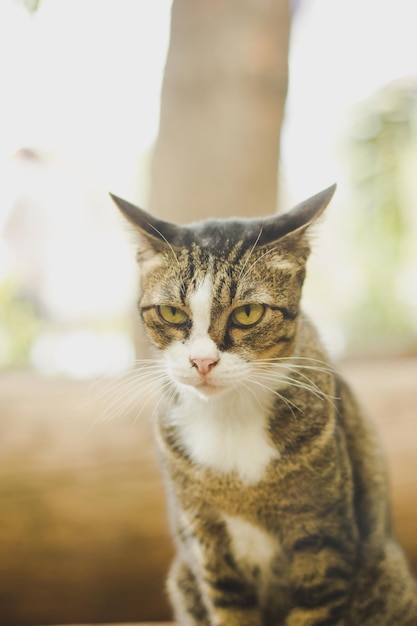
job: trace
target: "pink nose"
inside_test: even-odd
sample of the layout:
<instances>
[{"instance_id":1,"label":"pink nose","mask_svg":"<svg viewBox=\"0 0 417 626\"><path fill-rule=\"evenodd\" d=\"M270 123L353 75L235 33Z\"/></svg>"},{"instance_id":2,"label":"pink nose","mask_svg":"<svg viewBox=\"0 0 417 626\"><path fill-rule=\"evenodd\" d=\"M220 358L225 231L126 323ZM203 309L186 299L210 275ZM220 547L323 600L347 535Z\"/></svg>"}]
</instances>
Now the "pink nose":
<instances>
[{"instance_id":1,"label":"pink nose","mask_svg":"<svg viewBox=\"0 0 417 626\"><path fill-rule=\"evenodd\" d=\"M200 374L205 375L216 365L219 360L218 358L190 358L191 362L193 366L197 368Z\"/></svg>"}]
</instances>

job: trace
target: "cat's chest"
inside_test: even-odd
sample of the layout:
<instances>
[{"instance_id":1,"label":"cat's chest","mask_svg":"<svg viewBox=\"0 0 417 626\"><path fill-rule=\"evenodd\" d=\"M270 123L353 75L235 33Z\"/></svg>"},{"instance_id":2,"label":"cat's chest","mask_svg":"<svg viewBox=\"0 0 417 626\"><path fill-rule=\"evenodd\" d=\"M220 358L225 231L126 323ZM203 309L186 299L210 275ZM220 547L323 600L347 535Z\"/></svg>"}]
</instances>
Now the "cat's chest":
<instances>
[{"instance_id":1,"label":"cat's chest","mask_svg":"<svg viewBox=\"0 0 417 626\"><path fill-rule=\"evenodd\" d=\"M231 550L235 560L243 573L257 584L260 594L266 592L266 588L273 575L273 568L278 562L282 561L283 554L279 541L276 537L259 527L252 524L239 516L233 516L225 515L224 520L230 541Z\"/></svg>"},{"instance_id":2,"label":"cat's chest","mask_svg":"<svg viewBox=\"0 0 417 626\"><path fill-rule=\"evenodd\" d=\"M272 444L267 432L267 424L264 408L261 403L241 398L237 395L218 399L214 402L202 401L197 398L187 399L172 410L171 420L175 425L179 442L193 462L224 474L235 472L244 483L256 483L261 479L267 467L271 461L280 457L278 449Z\"/></svg>"}]
</instances>

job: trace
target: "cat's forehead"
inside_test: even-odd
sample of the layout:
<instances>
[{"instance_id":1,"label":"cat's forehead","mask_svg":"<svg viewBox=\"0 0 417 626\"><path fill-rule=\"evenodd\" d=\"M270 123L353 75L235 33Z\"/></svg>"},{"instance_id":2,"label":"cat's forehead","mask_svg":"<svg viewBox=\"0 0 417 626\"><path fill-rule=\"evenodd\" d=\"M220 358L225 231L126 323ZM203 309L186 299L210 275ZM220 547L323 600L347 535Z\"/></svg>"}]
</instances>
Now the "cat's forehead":
<instances>
[{"instance_id":1,"label":"cat's forehead","mask_svg":"<svg viewBox=\"0 0 417 626\"><path fill-rule=\"evenodd\" d=\"M187 247L191 243L201 250L201 252L205 251L215 256L222 257L233 252L236 247L244 251L259 241L265 226L259 220L229 218L231 219L225 219L209 220L195 223L187 226L183 231L188 239L185 243Z\"/></svg>"},{"instance_id":2,"label":"cat's forehead","mask_svg":"<svg viewBox=\"0 0 417 626\"><path fill-rule=\"evenodd\" d=\"M158 260L151 263L150 271L145 273L143 284L145 288L145 300L154 300L160 302L172 302L178 304L189 304L194 294L200 291L204 284L204 294L210 293L210 300L220 305L228 306L235 302L269 302L272 292L276 289L277 275L290 275L296 271L296 265L273 249L266 250L257 248L255 244L248 246L246 242L237 240L226 246L219 243L210 244L206 241L200 242L194 241L187 247L173 249L167 248L164 255L160 256Z\"/></svg>"}]
</instances>

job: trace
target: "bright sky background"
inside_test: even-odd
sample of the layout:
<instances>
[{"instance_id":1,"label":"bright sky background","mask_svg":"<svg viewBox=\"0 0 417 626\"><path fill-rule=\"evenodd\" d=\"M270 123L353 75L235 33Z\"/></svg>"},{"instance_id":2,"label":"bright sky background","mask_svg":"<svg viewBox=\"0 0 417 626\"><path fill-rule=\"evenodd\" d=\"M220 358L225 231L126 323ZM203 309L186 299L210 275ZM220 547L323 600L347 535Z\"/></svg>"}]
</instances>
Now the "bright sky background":
<instances>
[{"instance_id":1,"label":"bright sky background","mask_svg":"<svg viewBox=\"0 0 417 626\"><path fill-rule=\"evenodd\" d=\"M38 12L31 16L17 0L0 0L0 81L1 87L0 116L0 162L22 146L33 146L60 154L66 159L80 161L108 187L127 187L138 157L155 139L158 127L160 87L169 37L170 0L42 0Z\"/></svg>"},{"instance_id":2,"label":"bright sky background","mask_svg":"<svg viewBox=\"0 0 417 626\"><path fill-rule=\"evenodd\" d=\"M132 172L139 156L155 139L158 125L160 88L169 35L170 0L42 0L39 11L32 17L16 0L0 0L0 163L20 147L29 145L61 153L65 159L81 160L107 187L117 188L120 193L132 191ZM417 38L415 32L417 5L416 0L304 0L294 20L290 61L290 86L282 151L282 159L291 194L299 198L334 179L338 171L334 164L333 143L338 138L349 107L391 80L417 72Z\"/></svg>"},{"instance_id":3,"label":"bright sky background","mask_svg":"<svg viewBox=\"0 0 417 626\"><path fill-rule=\"evenodd\" d=\"M417 40L415 26L417 22L417 2L413 0L304 0L293 26L290 59L290 82L281 154L284 174L288 179L290 196L298 200L335 181L342 182L344 175L337 157L338 148L349 118L349 112L354 105L366 99L382 86L396 79L417 74Z\"/></svg>"},{"instance_id":4,"label":"bright sky background","mask_svg":"<svg viewBox=\"0 0 417 626\"><path fill-rule=\"evenodd\" d=\"M92 215L89 199L108 208L107 191L111 190L146 207L147 187L138 173L140 159L152 145L157 135L161 83L169 38L171 0L42 0L38 12L32 15L16 0L0 0L0 232L16 194L22 193L22 184L47 207L42 219L59 234L42 242L45 272L42 290L56 316L69 319L100 312L109 313L127 304L132 295L132 278L124 242L111 240L116 226L107 216L107 229L99 230L96 215ZM284 204L291 205L337 180L339 184L338 199L343 198L345 174L338 155L351 107L390 81L417 73L417 0L303 0L293 22L290 58L290 81L281 151ZM25 177L9 162L14 153L25 146L53 156L46 176ZM11 257L0 247L0 279ZM33 238L31 229L19 244L26 249Z\"/></svg>"}]
</instances>

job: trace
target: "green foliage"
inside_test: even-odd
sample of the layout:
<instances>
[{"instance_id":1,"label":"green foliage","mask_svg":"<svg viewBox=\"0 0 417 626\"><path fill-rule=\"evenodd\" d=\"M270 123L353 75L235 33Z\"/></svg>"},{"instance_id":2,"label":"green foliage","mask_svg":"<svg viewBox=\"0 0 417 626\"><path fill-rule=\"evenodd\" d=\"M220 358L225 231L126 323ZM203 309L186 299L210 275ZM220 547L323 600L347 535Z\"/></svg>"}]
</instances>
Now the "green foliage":
<instances>
[{"instance_id":1,"label":"green foliage","mask_svg":"<svg viewBox=\"0 0 417 626\"><path fill-rule=\"evenodd\" d=\"M35 13L39 7L41 0L14 0L20 2L27 8L27 10L31 13Z\"/></svg>"},{"instance_id":2,"label":"green foliage","mask_svg":"<svg viewBox=\"0 0 417 626\"><path fill-rule=\"evenodd\" d=\"M407 269L415 262L415 246L412 241L413 221L412 203L407 196L414 181L409 181L410 162L415 156L417 121L417 83L413 81L401 81L389 85L368 101L360 105L354 113L349 151L354 197L351 235L352 260L360 267L361 294L350 322L351 332L350 343L372 346L404 346L411 341L417 341L417 330L412 309L412 298L407 298L405 285ZM410 283L407 288L412 292L417 288Z\"/></svg>"},{"instance_id":3,"label":"green foliage","mask_svg":"<svg viewBox=\"0 0 417 626\"><path fill-rule=\"evenodd\" d=\"M31 302L25 299L19 292L17 282L11 277L0 283L0 367L23 367L28 366L30 350L33 341L43 327L43 323L34 306Z\"/></svg>"}]
</instances>

